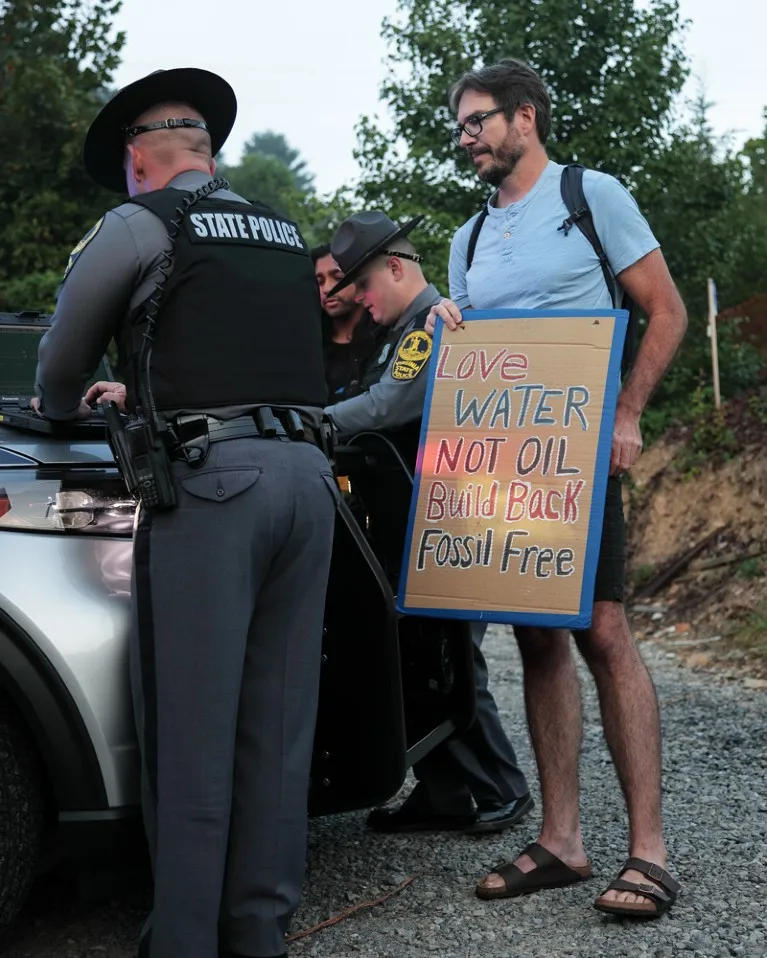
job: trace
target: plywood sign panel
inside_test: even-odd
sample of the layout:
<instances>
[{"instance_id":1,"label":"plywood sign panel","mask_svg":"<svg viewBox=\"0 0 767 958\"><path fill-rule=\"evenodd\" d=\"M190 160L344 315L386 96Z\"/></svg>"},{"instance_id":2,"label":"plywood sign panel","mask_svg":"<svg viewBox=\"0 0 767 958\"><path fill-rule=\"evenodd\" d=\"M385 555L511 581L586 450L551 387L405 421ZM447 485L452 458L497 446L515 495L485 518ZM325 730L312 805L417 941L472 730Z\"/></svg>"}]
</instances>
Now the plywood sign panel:
<instances>
[{"instance_id":1,"label":"plywood sign panel","mask_svg":"<svg viewBox=\"0 0 767 958\"><path fill-rule=\"evenodd\" d=\"M400 612L532 625L584 628L590 623L622 351L628 317L626 311L535 311L493 310L465 312L463 327L452 333L440 324L436 330L406 548L398 598Z\"/></svg>"}]
</instances>

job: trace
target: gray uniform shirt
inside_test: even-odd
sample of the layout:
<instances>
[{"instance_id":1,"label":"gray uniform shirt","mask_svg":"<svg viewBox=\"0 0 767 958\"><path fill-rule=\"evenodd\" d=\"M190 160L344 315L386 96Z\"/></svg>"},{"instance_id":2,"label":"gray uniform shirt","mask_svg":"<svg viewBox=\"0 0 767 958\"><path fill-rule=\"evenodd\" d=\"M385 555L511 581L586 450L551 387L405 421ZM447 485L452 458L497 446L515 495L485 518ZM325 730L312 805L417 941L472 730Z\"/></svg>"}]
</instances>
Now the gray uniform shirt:
<instances>
[{"instance_id":1,"label":"gray uniform shirt","mask_svg":"<svg viewBox=\"0 0 767 958\"><path fill-rule=\"evenodd\" d=\"M164 225L155 214L143 207L127 202L109 211L73 257L61 286L51 328L40 341L36 385L44 415L57 421L75 418L85 386L113 338L130 312L146 300L160 276L158 269L169 242ZM197 190L211 179L207 172L187 171L176 176L167 186L187 191ZM253 407L239 406L193 411L209 413L225 420L243 414ZM219 190L210 195L220 199L247 203L243 197L228 190ZM317 423L322 411L317 408L309 418ZM169 410L168 415L193 410Z\"/></svg>"},{"instance_id":2,"label":"gray uniform shirt","mask_svg":"<svg viewBox=\"0 0 767 958\"><path fill-rule=\"evenodd\" d=\"M365 430L377 431L397 428L421 417L423 412L427 383L426 369L431 357L414 378L403 380L394 379L392 373L398 350L394 347L391 360L379 382L372 385L369 391L336 404L325 409L337 428L339 438L342 442ZM403 312L393 327L402 330L403 336L413 328L416 315L426 308L436 304L443 298L437 289L431 284L422 290Z\"/></svg>"}]
</instances>

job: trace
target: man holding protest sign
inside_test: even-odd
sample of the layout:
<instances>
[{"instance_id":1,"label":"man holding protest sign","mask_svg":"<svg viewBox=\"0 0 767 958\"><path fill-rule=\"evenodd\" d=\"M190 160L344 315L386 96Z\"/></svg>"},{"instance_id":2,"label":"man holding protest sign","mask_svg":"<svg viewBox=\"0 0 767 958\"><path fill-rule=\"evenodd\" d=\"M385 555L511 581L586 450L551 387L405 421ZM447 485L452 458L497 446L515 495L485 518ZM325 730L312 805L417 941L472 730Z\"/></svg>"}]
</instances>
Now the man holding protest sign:
<instances>
[{"instance_id":1,"label":"man holding protest sign","mask_svg":"<svg viewBox=\"0 0 767 958\"><path fill-rule=\"evenodd\" d=\"M355 300L367 309L375 322L389 329L376 356L369 362L360 382L363 393L326 408L343 442L364 431L380 431L392 438L410 469L414 471L427 382L425 373L432 353L432 337L423 330L432 307L442 300L440 292L424 278L418 254L407 236L422 220L419 216L400 227L379 210L355 214L342 223L331 241L330 253L345 277L326 294L329 299L354 282ZM402 806L373 809L368 820L369 827L380 832L408 832L456 829L471 834L495 833L519 823L534 807L525 778L518 766L514 750L501 725L495 701L488 688L488 669L480 648L486 625L471 622L477 702L477 719L465 733L440 745L413 768L419 783Z\"/></svg>"},{"instance_id":2,"label":"man holding protest sign","mask_svg":"<svg viewBox=\"0 0 767 958\"><path fill-rule=\"evenodd\" d=\"M450 296L432 309L425 328L432 333L438 317L453 331L461 326L461 309L600 309L619 304L622 290L648 315L647 332L618 398L591 627L575 634L575 640L598 686L605 735L628 806L630 855L616 878L594 903L599 910L617 915L657 917L675 902L680 885L666 872L667 854L662 832L659 715L654 686L632 637L623 607L625 540L619 476L636 462L642 447L639 419L646 403L664 375L685 333L686 313L657 242L631 195L612 177L592 171L583 172L582 187L586 205L571 213L565 202L562 167L549 160L544 147L551 127L551 102L542 80L527 64L511 59L465 74L451 90L451 106L458 119L453 141L466 150L481 179L497 188L484 210L455 233L450 254ZM592 873L582 842L579 812L578 763L582 724L578 681L566 630L515 627L524 668L528 720L540 776L543 805L542 835L513 862L499 867L477 886L477 896L485 899L511 897L586 880ZM598 239L587 236L592 222Z\"/></svg>"}]
</instances>

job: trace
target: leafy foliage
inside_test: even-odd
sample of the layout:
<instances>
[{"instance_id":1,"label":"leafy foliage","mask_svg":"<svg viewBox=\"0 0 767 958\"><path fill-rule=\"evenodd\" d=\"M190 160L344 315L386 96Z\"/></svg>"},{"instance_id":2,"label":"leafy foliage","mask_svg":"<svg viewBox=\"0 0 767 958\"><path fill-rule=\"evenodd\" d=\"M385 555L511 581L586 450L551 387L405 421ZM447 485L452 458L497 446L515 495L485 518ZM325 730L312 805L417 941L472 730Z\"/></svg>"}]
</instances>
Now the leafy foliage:
<instances>
[{"instance_id":1,"label":"leafy foliage","mask_svg":"<svg viewBox=\"0 0 767 958\"><path fill-rule=\"evenodd\" d=\"M228 168L223 172L233 190L248 199L265 203L284 215L295 217L302 204L305 195L297 188L290 170L282 161L274 157L261 154L252 153L244 155L238 166Z\"/></svg>"},{"instance_id":2,"label":"leafy foliage","mask_svg":"<svg viewBox=\"0 0 767 958\"><path fill-rule=\"evenodd\" d=\"M27 307L50 308L71 249L108 207L115 204L113 196L95 186L86 175L80 159L85 130L105 99L124 39L123 34L112 35L111 21L120 6L120 0L39 0L5 0L0 3L0 127L5 145L0 174L0 308L13 310Z\"/></svg>"},{"instance_id":3,"label":"leafy foliage","mask_svg":"<svg viewBox=\"0 0 767 958\"><path fill-rule=\"evenodd\" d=\"M329 241L334 230L352 210L353 198L348 188L342 188L327 197L319 197L313 188L314 177L298 150L290 146L283 134L268 131L254 134L245 145L239 165L219 167L234 190L250 200L263 202L297 222L310 246Z\"/></svg>"},{"instance_id":4,"label":"leafy foliage","mask_svg":"<svg viewBox=\"0 0 767 958\"><path fill-rule=\"evenodd\" d=\"M633 0L490 0L479 5L469 0L400 0L398 16L384 22L383 34L389 46L388 74L381 91L394 128L391 133L367 116L359 122L357 157L362 169L358 193L360 203L385 210L396 219L427 212L427 221L412 237L425 257L429 277L446 293L449 242L456 229L479 209L489 193L447 138L453 121L448 108L449 87L464 71L512 56L528 61L540 73L552 94L553 122L548 154L558 162L577 161L618 176L635 194L659 240L690 313L690 331L682 350L646 415L645 427L652 437L678 418L687 418L690 397L698 386L710 381L710 348L707 333L706 281L710 275L717 281L720 307L734 304L765 287L767 254L767 137L750 141L740 155L713 134L707 119L707 103L699 96L685 121L678 119L680 92L689 72L677 0L653 0L641 6ZM720 369L725 397L754 384L763 365L755 350L740 341L735 324L722 331Z\"/></svg>"},{"instance_id":5,"label":"leafy foliage","mask_svg":"<svg viewBox=\"0 0 767 958\"><path fill-rule=\"evenodd\" d=\"M292 176L296 189L300 192L305 194L313 191L314 177L308 169L306 161L302 158L298 150L290 146L283 134L268 130L260 133L254 133L249 141L244 145L243 158L254 155L276 159L288 169Z\"/></svg>"},{"instance_id":6,"label":"leafy foliage","mask_svg":"<svg viewBox=\"0 0 767 958\"><path fill-rule=\"evenodd\" d=\"M382 208L399 218L429 211L429 226L424 238L417 237L444 289L448 243L455 228L475 213L488 193L447 138L452 119L448 107L449 85L466 70L512 55L528 61L539 71L551 92L554 120L548 151L556 161L576 161L620 175L631 182L635 173L662 142L671 107L688 73L680 42L680 24L676 0L652 0L646 10L637 10L633 0L493 0L479 5L468 0L400 0L401 17L385 21L382 32L390 47L389 73L381 91L394 123L395 137L385 133L368 117L359 123L357 157L361 166L360 198L365 204Z\"/></svg>"}]
</instances>

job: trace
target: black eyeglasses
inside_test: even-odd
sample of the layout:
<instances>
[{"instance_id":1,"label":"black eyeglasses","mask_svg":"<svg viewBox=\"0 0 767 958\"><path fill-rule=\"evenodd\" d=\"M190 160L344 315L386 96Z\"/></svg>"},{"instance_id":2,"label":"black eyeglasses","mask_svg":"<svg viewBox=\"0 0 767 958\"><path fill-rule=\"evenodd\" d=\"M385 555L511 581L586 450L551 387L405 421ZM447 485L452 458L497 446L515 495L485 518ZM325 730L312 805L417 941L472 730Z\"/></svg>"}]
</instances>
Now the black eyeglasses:
<instances>
[{"instance_id":1,"label":"black eyeglasses","mask_svg":"<svg viewBox=\"0 0 767 958\"><path fill-rule=\"evenodd\" d=\"M483 129L482 122L489 117L503 111L503 106L492 110L470 116L463 124L458 126L450 131L450 138L455 146L460 145L461 136L465 132L468 136L475 137L480 135Z\"/></svg>"},{"instance_id":2,"label":"black eyeglasses","mask_svg":"<svg viewBox=\"0 0 767 958\"><path fill-rule=\"evenodd\" d=\"M187 118L171 118L166 120L151 123L139 126L124 127L123 131L127 137L134 137L145 132L161 129L188 128L199 128L207 131L207 124L202 120Z\"/></svg>"}]
</instances>

